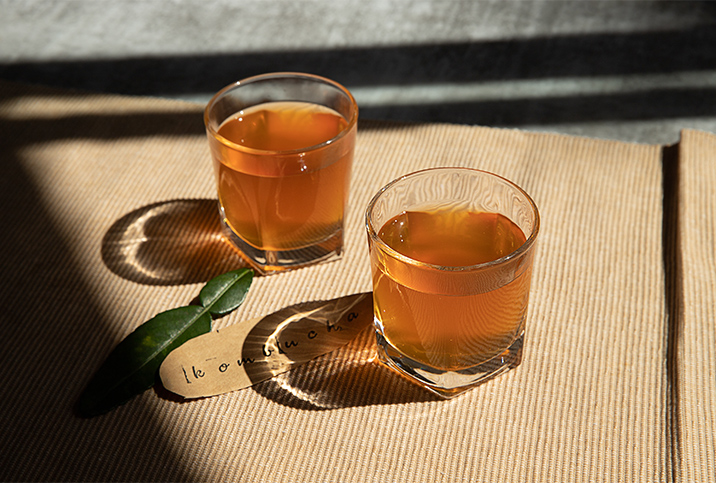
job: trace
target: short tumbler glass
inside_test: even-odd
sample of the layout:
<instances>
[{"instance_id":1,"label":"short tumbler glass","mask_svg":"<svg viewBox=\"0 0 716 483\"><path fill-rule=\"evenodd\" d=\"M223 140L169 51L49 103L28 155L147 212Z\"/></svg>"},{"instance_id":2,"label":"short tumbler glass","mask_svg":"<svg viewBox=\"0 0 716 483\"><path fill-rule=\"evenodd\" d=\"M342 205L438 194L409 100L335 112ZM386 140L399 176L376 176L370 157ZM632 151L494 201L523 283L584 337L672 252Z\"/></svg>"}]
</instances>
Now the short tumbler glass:
<instances>
[{"instance_id":1,"label":"short tumbler glass","mask_svg":"<svg viewBox=\"0 0 716 483\"><path fill-rule=\"evenodd\" d=\"M367 205L366 222L373 280L374 320L380 361L442 397L449 398L520 364L521 358L535 243L540 225L538 209L529 195L514 183L492 173L468 168L433 168L406 175L393 181L380 190Z\"/></svg>"},{"instance_id":2,"label":"short tumbler glass","mask_svg":"<svg viewBox=\"0 0 716 483\"><path fill-rule=\"evenodd\" d=\"M358 108L355 100L347 89L334 81L310 74L292 73L273 73L248 78L227 86L216 94L205 108L204 119L216 177L220 215L228 237L252 266L262 273L275 272L339 258L343 249L343 229L357 126Z\"/></svg>"}]
</instances>

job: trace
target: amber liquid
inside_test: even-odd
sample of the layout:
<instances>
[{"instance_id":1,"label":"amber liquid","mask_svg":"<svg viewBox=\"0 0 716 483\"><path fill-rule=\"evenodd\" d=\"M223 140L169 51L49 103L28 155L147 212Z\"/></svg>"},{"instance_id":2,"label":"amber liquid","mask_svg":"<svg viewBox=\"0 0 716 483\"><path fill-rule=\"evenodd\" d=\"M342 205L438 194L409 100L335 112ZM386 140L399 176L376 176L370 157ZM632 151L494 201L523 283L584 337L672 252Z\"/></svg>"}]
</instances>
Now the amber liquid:
<instances>
[{"instance_id":1,"label":"amber liquid","mask_svg":"<svg viewBox=\"0 0 716 483\"><path fill-rule=\"evenodd\" d=\"M429 367L450 371L465 369L489 360L505 351L522 331L529 293L531 264L528 258L495 266L457 272L429 266L416 266L372 249L374 271L374 300L376 312L385 339L402 354ZM497 260L512 253L525 243L525 236L521 229L502 214L445 210L430 212L406 212L386 222L377 235L390 247L415 260L444 267L466 267Z\"/></svg>"},{"instance_id":2,"label":"amber liquid","mask_svg":"<svg viewBox=\"0 0 716 483\"><path fill-rule=\"evenodd\" d=\"M219 142L211 143L217 174L219 197L227 223L233 231L251 246L265 250L279 250L296 249L320 243L341 229L350 172L354 131L326 145L309 149L333 139L346 129L347 122L339 113L326 107L304 102L270 102L242 110L227 120L218 128L218 135L239 146L233 149Z\"/></svg>"}]
</instances>

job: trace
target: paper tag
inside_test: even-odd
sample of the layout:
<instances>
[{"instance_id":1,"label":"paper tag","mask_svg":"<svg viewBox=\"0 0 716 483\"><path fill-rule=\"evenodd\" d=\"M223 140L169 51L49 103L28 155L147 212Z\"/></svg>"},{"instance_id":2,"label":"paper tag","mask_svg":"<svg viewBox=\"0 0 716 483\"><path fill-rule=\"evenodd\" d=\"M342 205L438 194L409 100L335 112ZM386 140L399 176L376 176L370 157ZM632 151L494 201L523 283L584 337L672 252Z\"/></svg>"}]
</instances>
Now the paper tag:
<instances>
[{"instance_id":1,"label":"paper tag","mask_svg":"<svg viewBox=\"0 0 716 483\"><path fill-rule=\"evenodd\" d=\"M353 339L373 321L372 293L361 293L331 300L304 303L282 309L270 315L235 324L191 339L170 353L162 363L159 373L164 387L170 391L187 398L207 397L245 388L271 378L288 370L295 365L303 363L339 348Z\"/></svg>"}]
</instances>

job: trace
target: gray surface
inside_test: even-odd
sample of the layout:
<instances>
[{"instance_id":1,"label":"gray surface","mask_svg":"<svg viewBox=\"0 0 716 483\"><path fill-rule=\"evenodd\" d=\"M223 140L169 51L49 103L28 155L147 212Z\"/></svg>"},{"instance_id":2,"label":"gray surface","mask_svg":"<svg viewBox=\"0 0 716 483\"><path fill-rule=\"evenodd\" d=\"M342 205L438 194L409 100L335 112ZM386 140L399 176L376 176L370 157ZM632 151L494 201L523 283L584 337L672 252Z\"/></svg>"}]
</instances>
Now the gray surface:
<instances>
[{"instance_id":1,"label":"gray surface","mask_svg":"<svg viewBox=\"0 0 716 483\"><path fill-rule=\"evenodd\" d=\"M234 80L264 72L290 70L318 73L342 82L356 94L362 118L464 123L558 132L649 143L677 142L679 129L690 127L716 133L716 2L602 1L494 1L280 0L126 0L0 0L0 78L106 92L167 97L206 102L212 93Z\"/></svg>"}]
</instances>

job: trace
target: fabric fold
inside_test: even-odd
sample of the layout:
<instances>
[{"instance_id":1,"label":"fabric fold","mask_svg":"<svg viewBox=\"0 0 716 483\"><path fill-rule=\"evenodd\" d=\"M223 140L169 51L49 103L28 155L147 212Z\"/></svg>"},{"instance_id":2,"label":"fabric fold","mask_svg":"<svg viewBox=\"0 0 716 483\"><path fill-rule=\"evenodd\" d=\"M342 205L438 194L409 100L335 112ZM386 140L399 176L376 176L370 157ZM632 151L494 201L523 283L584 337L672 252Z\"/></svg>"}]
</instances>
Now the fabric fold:
<instances>
[{"instance_id":1,"label":"fabric fold","mask_svg":"<svg viewBox=\"0 0 716 483\"><path fill-rule=\"evenodd\" d=\"M716 481L716 375L716 190L716 135L690 130L684 130L681 135L679 150L678 192L679 197L678 232L680 261L679 274L679 310L675 324L676 363L678 400L677 419L679 457L678 472L682 481Z\"/></svg>"}]
</instances>

